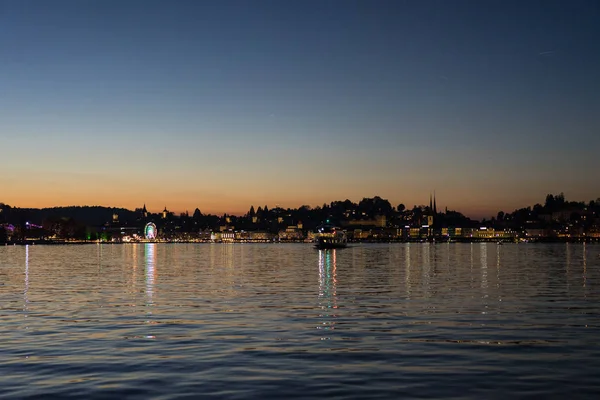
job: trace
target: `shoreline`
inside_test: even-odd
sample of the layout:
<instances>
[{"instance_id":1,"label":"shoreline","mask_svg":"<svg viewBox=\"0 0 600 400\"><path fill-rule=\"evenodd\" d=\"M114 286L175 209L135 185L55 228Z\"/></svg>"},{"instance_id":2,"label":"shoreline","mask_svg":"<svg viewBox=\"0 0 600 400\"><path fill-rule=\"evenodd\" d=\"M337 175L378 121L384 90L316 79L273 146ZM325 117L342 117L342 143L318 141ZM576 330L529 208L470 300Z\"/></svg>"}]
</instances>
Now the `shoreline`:
<instances>
[{"instance_id":1,"label":"shoreline","mask_svg":"<svg viewBox=\"0 0 600 400\"><path fill-rule=\"evenodd\" d=\"M194 241L190 240L180 241L145 241L127 242L117 241L113 242L103 241L39 241L34 240L30 241L9 242L0 244L0 247L37 245L46 246L90 245L126 245L149 244L274 244L272 245L283 244L314 245L314 242L296 241ZM600 238L580 238L560 239L550 238L541 238L519 242L512 241L490 240L454 239L450 241L446 240L440 241L418 240L382 240L348 241L348 244L358 245L363 244L444 244L488 243L505 245L508 244L547 244L560 243L583 244L600 244Z\"/></svg>"}]
</instances>

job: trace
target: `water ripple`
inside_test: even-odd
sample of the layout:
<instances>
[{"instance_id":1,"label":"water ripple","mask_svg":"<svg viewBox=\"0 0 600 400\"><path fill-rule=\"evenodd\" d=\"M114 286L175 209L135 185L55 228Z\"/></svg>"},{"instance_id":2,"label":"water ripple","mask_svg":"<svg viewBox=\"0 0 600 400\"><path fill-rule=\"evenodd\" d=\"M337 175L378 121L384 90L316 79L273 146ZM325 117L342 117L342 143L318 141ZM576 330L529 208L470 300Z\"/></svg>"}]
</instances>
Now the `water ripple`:
<instances>
[{"instance_id":1,"label":"water ripple","mask_svg":"<svg viewBox=\"0 0 600 400\"><path fill-rule=\"evenodd\" d=\"M207 398L313 398L319 396L344 399L419 398L591 397L600 394L596 371L600 370L600 301L599 246L578 244L535 245L447 244L360 245L337 251L317 251L306 245L134 244L118 245L0 247L0 376L1 398L151 398L164 399Z\"/></svg>"}]
</instances>

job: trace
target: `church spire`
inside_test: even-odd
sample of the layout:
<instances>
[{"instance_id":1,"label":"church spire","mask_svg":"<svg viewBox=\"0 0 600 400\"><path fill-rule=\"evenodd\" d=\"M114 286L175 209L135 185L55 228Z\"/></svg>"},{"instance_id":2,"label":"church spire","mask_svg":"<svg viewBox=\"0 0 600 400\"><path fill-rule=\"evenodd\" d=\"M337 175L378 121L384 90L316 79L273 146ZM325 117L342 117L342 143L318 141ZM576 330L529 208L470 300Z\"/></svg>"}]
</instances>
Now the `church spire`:
<instances>
[{"instance_id":1,"label":"church spire","mask_svg":"<svg viewBox=\"0 0 600 400\"><path fill-rule=\"evenodd\" d=\"M433 209L432 202L432 196L430 192L430 200L429 207L430 213Z\"/></svg>"},{"instance_id":2,"label":"church spire","mask_svg":"<svg viewBox=\"0 0 600 400\"><path fill-rule=\"evenodd\" d=\"M433 201L433 213L436 214L437 214L437 210L436 201L435 192L434 190Z\"/></svg>"}]
</instances>

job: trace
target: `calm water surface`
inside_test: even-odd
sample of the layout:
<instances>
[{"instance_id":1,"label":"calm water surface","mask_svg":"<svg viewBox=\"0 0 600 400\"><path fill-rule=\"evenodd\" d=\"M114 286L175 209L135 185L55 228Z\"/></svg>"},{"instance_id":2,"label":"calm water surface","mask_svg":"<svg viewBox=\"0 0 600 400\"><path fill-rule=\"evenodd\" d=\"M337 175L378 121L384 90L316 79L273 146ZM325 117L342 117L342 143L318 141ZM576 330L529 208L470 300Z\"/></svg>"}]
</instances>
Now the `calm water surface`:
<instances>
[{"instance_id":1,"label":"calm water surface","mask_svg":"<svg viewBox=\"0 0 600 400\"><path fill-rule=\"evenodd\" d=\"M449 398L533 398L594 397L600 394L600 246L577 244L506 244L417 244L359 245L338 251L318 251L307 245L185 244L108 245L0 247L0 396L11 398L283 398Z\"/></svg>"}]
</instances>

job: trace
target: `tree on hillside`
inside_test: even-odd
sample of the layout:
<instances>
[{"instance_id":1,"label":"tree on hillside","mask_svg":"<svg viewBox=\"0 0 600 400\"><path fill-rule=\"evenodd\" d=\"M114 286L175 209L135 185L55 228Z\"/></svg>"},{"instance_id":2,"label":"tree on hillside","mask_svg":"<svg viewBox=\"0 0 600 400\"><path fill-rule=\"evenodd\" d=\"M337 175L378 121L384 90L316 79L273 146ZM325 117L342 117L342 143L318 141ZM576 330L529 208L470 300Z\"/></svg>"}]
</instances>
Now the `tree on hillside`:
<instances>
[{"instance_id":1,"label":"tree on hillside","mask_svg":"<svg viewBox=\"0 0 600 400\"><path fill-rule=\"evenodd\" d=\"M193 216L192 218L197 221L202 217L202 214L198 207L196 208L193 214Z\"/></svg>"},{"instance_id":2,"label":"tree on hillside","mask_svg":"<svg viewBox=\"0 0 600 400\"><path fill-rule=\"evenodd\" d=\"M376 215L384 215L389 216L392 212L393 208L389 202L389 201L378 196L373 197L375 198L364 198L359 202L358 207L358 211L361 213L365 213L366 216L372 218Z\"/></svg>"},{"instance_id":3,"label":"tree on hillside","mask_svg":"<svg viewBox=\"0 0 600 400\"><path fill-rule=\"evenodd\" d=\"M551 213L559 211L563 208L565 204L565 200L564 193L561 192L559 195L548 194L545 201L544 208L546 212Z\"/></svg>"}]
</instances>

